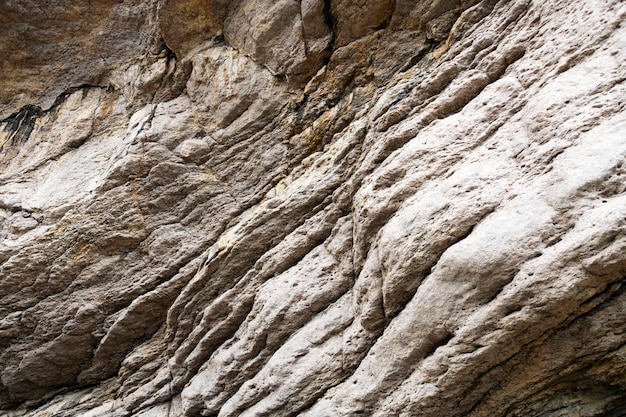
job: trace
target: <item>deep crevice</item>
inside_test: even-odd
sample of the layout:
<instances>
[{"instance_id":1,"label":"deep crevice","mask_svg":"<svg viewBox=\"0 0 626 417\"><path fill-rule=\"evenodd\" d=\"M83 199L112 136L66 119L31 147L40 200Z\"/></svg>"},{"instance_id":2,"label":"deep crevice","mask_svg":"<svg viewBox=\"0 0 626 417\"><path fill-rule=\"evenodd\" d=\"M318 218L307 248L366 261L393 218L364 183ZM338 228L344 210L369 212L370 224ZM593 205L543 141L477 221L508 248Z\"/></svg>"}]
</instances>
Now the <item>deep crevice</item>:
<instances>
[{"instance_id":1,"label":"deep crevice","mask_svg":"<svg viewBox=\"0 0 626 417\"><path fill-rule=\"evenodd\" d=\"M329 44L328 51L331 53L327 59L327 64L330 60L330 56L334 50L336 45L336 27L337 23L336 20L332 14L332 9L331 0L323 0L323 11L322 9L325 24L330 28L331 32L331 38Z\"/></svg>"}]
</instances>

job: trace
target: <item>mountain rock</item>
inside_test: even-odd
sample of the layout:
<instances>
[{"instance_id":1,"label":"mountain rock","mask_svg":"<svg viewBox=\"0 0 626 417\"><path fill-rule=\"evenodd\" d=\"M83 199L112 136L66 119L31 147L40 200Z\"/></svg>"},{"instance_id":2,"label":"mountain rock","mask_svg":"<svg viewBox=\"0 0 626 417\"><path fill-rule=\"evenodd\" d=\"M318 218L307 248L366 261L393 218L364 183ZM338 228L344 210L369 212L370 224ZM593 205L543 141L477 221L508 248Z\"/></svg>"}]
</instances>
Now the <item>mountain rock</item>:
<instances>
[{"instance_id":1,"label":"mountain rock","mask_svg":"<svg viewBox=\"0 0 626 417\"><path fill-rule=\"evenodd\" d=\"M423 416L624 416L626 409L626 7L623 1L505 0L343 0L217 1L127 0L90 2L16 0L0 3L0 279L0 413L5 416L218 416Z\"/></svg>"}]
</instances>

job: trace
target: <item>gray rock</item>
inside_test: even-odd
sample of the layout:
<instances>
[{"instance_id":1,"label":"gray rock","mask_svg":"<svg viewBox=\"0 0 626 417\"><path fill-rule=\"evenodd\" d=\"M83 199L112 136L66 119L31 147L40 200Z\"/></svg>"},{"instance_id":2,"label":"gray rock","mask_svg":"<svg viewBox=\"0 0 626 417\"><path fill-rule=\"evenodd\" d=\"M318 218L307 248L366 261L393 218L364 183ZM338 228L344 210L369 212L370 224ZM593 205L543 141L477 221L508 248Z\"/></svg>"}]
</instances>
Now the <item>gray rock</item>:
<instances>
[{"instance_id":1,"label":"gray rock","mask_svg":"<svg viewBox=\"0 0 626 417\"><path fill-rule=\"evenodd\" d=\"M10 416L380 416L620 416L626 413L626 292L626 107L626 51L625 6L622 1L401 1L157 2L136 0L87 6L72 3L15 1L0 4L0 88L0 414Z\"/></svg>"}]
</instances>

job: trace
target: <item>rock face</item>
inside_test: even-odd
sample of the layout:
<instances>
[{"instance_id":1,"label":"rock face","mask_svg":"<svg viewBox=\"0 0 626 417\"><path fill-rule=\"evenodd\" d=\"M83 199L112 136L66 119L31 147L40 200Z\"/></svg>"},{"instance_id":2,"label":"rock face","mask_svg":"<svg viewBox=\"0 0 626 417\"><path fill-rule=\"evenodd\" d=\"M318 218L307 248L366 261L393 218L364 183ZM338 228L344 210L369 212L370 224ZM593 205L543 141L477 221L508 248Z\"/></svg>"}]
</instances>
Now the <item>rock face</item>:
<instances>
[{"instance_id":1,"label":"rock face","mask_svg":"<svg viewBox=\"0 0 626 417\"><path fill-rule=\"evenodd\" d=\"M18 0L0 3L0 317L0 409L4 416L307 416L626 416L626 5L623 1L455 0L338 0L222 1L127 0L88 2Z\"/></svg>"}]
</instances>

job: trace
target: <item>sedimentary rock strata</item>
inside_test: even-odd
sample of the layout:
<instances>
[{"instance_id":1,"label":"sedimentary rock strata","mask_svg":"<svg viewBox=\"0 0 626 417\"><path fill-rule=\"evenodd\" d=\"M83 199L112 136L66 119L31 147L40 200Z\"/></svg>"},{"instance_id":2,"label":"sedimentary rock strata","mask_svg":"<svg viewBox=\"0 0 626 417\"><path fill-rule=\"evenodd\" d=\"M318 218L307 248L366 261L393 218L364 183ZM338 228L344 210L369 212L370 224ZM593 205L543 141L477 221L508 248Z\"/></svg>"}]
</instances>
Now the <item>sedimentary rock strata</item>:
<instances>
[{"instance_id":1,"label":"sedimentary rock strata","mask_svg":"<svg viewBox=\"0 0 626 417\"><path fill-rule=\"evenodd\" d=\"M0 4L0 292L0 411L5 416L378 416L621 416L626 414L626 83L626 4L621 1L454 0L422 1L366 0L196 1L140 0L83 2L18 0Z\"/></svg>"}]
</instances>

